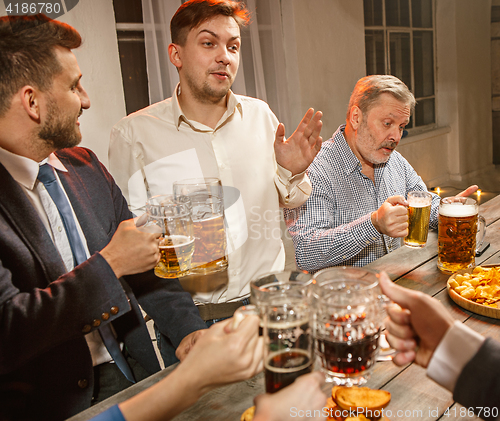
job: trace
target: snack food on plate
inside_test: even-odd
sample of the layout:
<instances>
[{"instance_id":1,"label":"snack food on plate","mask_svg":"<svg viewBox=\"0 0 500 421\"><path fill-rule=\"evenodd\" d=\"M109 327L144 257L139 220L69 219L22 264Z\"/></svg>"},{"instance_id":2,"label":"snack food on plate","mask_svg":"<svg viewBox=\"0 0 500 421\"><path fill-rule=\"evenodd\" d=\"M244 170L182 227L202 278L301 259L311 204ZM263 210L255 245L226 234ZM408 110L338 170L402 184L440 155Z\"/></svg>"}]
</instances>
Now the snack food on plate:
<instances>
[{"instance_id":1,"label":"snack food on plate","mask_svg":"<svg viewBox=\"0 0 500 421\"><path fill-rule=\"evenodd\" d=\"M450 287L458 294L462 297L471 301L487 306L496 307L496 303L500 300L500 267L484 267L478 266L470 273L457 274L449 283Z\"/></svg>"},{"instance_id":2,"label":"snack food on plate","mask_svg":"<svg viewBox=\"0 0 500 421\"><path fill-rule=\"evenodd\" d=\"M255 406L253 406L245 410L241 416L240 421L252 421L254 416L255 408Z\"/></svg>"},{"instance_id":3,"label":"snack food on plate","mask_svg":"<svg viewBox=\"0 0 500 421\"><path fill-rule=\"evenodd\" d=\"M348 387L334 386L332 389L332 397L327 400L328 415L327 420L336 421L381 421L386 419L383 416L383 409L389 404L391 397L390 392L362 387Z\"/></svg>"}]
</instances>

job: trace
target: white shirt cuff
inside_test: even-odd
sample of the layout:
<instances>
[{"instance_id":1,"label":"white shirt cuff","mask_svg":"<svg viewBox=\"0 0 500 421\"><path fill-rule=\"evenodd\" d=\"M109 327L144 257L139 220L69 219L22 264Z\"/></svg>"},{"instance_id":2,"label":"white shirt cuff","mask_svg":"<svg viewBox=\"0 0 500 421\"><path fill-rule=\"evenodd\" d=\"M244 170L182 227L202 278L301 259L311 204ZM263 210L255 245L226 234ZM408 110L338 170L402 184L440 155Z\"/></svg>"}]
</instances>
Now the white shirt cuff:
<instances>
[{"instance_id":1,"label":"white shirt cuff","mask_svg":"<svg viewBox=\"0 0 500 421\"><path fill-rule=\"evenodd\" d=\"M290 185L288 184L296 185L303 181L304 178L306 174L307 169L301 173L297 174L294 176L292 176L292 172L278 164L277 165L277 174L280 179L285 186Z\"/></svg>"},{"instance_id":2,"label":"white shirt cuff","mask_svg":"<svg viewBox=\"0 0 500 421\"><path fill-rule=\"evenodd\" d=\"M427 369L427 376L451 392L453 392L458 378L464 367L472 358L483 344L485 337L477 333L460 322L455 320L454 325L448 330L434 352Z\"/></svg>"}]
</instances>

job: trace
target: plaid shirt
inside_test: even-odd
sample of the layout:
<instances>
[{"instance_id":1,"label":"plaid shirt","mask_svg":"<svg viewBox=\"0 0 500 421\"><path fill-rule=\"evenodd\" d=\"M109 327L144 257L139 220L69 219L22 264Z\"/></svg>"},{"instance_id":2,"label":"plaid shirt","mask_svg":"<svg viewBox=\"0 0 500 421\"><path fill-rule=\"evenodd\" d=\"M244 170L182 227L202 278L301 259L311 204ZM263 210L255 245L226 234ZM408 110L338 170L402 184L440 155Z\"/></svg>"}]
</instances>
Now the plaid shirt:
<instances>
[{"instance_id":1,"label":"plaid shirt","mask_svg":"<svg viewBox=\"0 0 500 421\"><path fill-rule=\"evenodd\" d=\"M346 125L341 125L330 140L324 142L320 151L307 171L312 183L312 193L306 203L296 209L284 209L285 219L295 247L295 256L298 267L310 271L316 271L326 267L339 265L354 266L363 266L400 247L402 239L390 237L379 233L371 222L371 213L379 208L388 197L399 195L406 197L409 191L427 191L426 185L407 161L400 153L394 151L386 163L375 166L375 184L361 172L362 168L361 164L346 142L343 131ZM438 218L438 209L440 197L433 193L430 221L430 228L437 228Z\"/></svg>"}]
</instances>

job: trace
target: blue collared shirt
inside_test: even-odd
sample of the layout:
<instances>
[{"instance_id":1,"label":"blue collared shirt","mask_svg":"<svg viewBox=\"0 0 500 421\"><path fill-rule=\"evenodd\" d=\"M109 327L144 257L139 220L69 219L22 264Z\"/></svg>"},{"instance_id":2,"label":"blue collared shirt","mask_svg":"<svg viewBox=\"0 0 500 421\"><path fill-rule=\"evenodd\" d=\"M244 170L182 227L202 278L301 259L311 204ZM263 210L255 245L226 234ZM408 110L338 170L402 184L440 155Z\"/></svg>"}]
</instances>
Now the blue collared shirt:
<instances>
[{"instance_id":1,"label":"blue collared shirt","mask_svg":"<svg viewBox=\"0 0 500 421\"><path fill-rule=\"evenodd\" d=\"M395 150L386 163L375 166L374 173L375 183L362 173L362 165L350 148L343 136L345 125L341 125L332 138L324 142L320 151L307 171L313 186L311 195L304 205L294 209L284 209L285 219L294 243L296 262L301 269L316 271L326 267L339 265L354 266L363 266L400 247L402 239L380 234L371 222L371 213L377 210L387 198L397 195L406 197L409 191L427 191L426 185L405 158ZM437 228L440 197L432 193L430 228Z\"/></svg>"}]
</instances>

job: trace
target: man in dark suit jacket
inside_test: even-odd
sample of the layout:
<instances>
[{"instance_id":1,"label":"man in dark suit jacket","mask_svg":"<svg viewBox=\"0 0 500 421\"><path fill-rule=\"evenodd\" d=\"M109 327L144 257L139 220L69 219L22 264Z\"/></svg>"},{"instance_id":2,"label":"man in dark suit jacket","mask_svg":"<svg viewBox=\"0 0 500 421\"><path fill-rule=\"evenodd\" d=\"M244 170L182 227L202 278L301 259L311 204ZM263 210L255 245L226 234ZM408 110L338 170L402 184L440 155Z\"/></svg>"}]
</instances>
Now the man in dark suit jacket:
<instances>
[{"instance_id":1,"label":"man in dark suit jacket","mask_svg":"<svg viewBox=\"0 0 500 421\"><path fill-rule=\"evenodd\" d=\"M30 17L0 18L0 332L0 419L64 419L90 406L100 380L95 378L95 352L89 350L88 339L96 329L111 323L137 379L161 370L138 304L152 317L161 330L177 348L177 356L182 360L206 326L188 294L183 291L178 281L158 279L151 270L158 261L158 235L137 231L126 202L110 175L90 150L75 147L81 140L78 118L82 111L90 106L90 101L80 82L81 73L72 50L82 43L79 33L69 26L38 15ZM87 249L88 259L75 267L64 258L65 248L60 245L61 235L68 241L65 230L55 226L54 215L45 208L48 195L42 198L45 189L37 179L39 163L45 163L48 158L68 198ZM101 341L98 355L107 352ZM107 362L96 367L115 367Z\"/></svg>"},{"instance_id":2,"label":"man in dark suit jacket","mask_svg":"<svg viewBox=\"0 0 500 421\"><path fill-rule=\"evenodd\" d=\"M419 365L427 368L427 375L433 380L453 393L454 400L467 408L470 408L484 420L500 420L500 344L492 339L483 337L460 322L455 320L442 304L431 296L396 285L382 272L380 279L380 285L384 294L402 307L388 307L389 318L386 323L389 342L398 352L393 360L397 365L405 365L413 361Z\"/></svg>"}]
</instances>

